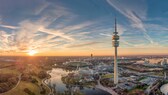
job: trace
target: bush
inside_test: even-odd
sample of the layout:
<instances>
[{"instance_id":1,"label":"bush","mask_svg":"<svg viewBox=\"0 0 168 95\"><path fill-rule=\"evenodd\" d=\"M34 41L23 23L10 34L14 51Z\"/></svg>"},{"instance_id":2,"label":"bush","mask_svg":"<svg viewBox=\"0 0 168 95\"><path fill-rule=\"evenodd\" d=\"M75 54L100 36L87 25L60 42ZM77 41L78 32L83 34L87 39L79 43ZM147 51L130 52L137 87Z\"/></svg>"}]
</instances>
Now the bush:
<instances>
[{"instance_id":1,"label":"bush","mask_svg":"<svg viewBox=\"0 0 168 95\"><path fill-rule=\"evenodd\" d=\"M46 92L46 91L42 86L42 91L40 91L40 94L45 94Z\"/></svg>"},{"instance_id":2,"label":"bush","mask_svg":"<svg viewBox=\"0 0 168 95\"><path fill-rule=\"evenodd\" d=\"M0 93L1 93L5 92L9 90L13 87L15 86L18 81L18 78L15 76L11 74L0 74Z\"/></svg>"},{"instance_id":3,"label":"bush","mask_svg":"<svg viewBox=\"0 0 168 95\"><path fill-rule=\"evenodd\" d=\"M38 77L42 79L47 77L48 75L45 71L41 71L38 73Z\"/></svg>"},{"instance_id":4,"label":"bush","mask_svg":"<svg viewBox=\"0 0 168 95\"><path fill-rule=\"evenodd\" d=\"M11 74L0 74L0 83L5 82L9 81L8 80L8 78L10 78L14 76Z\"/></svg>"},{"instance_id":5,"label":"bush","mask_svg":"<svg viewBox=\"0 0 168 95\"><path fill-rule=\"evenodd\" d=\"M10 88L7 83L1 83L0 86L0 93L8 91Z\"/></svg>"},{"instance_id":6,"label":"bush","mask_svg":"<svg viewBox=\"0 0 168 95\"><path fill-rule=\"evenodd\" d=\"M24 91L26 93L29 95L34 95L36 94L32 92L27 88L25 88Z\"/></svg>"},{"instance_id":7,"label":"bush","mask_svg":"<svg viewBox=\"0 0 168 95\"><path fill-rule=\"evenodd\" d=\"M31 82L34 83L38 83L38 81L34 78L32 78Z\"/></svg>"},{"instance_id":8,"label":"bush","mask_svg":"<svg viewBox=\"0 0 168 95\"><path fill-rule=\"evenodd\" d=\"M22 77L21 81L22 79L22 81L26 81L30 82L32 79L32 77L28 74L23 74Z\"/></svg>"},{"instance_id":9,"label":"bush","mask_svg":"<svg viewBox=\"0 0 168 95\"><path fill-rule=\"evenodd\" d=\"M13 78L9 78L8 81L10 83L13 85L17 83L18 82L18 78L12 77Z\"/></svg>"}]
</instances>

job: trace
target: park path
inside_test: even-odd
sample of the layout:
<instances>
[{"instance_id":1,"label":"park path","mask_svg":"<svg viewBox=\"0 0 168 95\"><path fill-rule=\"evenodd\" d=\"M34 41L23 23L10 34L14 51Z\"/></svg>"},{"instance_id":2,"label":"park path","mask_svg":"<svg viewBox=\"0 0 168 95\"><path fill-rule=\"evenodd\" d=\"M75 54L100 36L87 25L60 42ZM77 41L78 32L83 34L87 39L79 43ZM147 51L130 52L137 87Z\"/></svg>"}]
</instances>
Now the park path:
<instances>
[{"instance_id":1,"label":"park path","mask_svg":"<svg viewBox=\"0 0 168 95\"><path fill-rule=\"evenodd\" d=\"M118 95L113 89L112 87L105 87L102 85L101 84L99 79L98 81L98 85L94 86L97 88L107 92L111 94L112 95Z\"/></svg>"},{"instance_id":2,"label":"park path","mask_svg":"<svg viewBox=\"0 0 168 95\"><path fill-rule=\"evenodd\" d=\"M18 77L19 79L16 85L14 86L16 87L14 87L8 91L3 93L0 93L0 95L6 95L4 94L8 95L6 94L14 89L20 84L21 80L22 72L21 75L20 73Z\"/></svg>"},{"instance_id":3,"label":"park path","mask_svg":"<svg viewBox=\"0 0 168 95\"><path fill-rule=\"evenodd\" d=\"M46 86L50 91L49 91L48 95L53 95L51 88L45 83L46 82L44 81L48 79L46 78L42 80L42 84Z\"/></svg>"}]
</instances>

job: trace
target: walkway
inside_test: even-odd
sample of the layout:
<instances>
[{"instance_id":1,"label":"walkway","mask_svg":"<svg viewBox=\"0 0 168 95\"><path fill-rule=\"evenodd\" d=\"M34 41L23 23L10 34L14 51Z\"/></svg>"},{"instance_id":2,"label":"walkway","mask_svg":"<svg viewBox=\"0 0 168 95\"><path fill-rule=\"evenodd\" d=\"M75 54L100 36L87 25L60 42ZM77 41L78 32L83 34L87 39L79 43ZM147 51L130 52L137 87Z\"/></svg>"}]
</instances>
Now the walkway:
<instances>
[{"instance_id":1,"label":"walkway","mask_svg":"<svg viewBox=\"0 0 168 95\"><path fill-rule=\"evenodd\" d=\"M2 93L0 93L0 95L2 95L6 94L10 91L14 89L20 84L21 80L22 73L17 77L19 78L18 83L15 85L16 86L6 92Z\"/></svg>"},{"instance_id":2,"label":"walkway","mask_svg":"<svg viewBox=\"0 0 168 95\"><path fill-rule=\"evenodd\" d=\"M53 95L53 92L51 88L49 87L48 86L45 82L45 80L49 79L49 78L52 76L48 77L42 80L42 84L46 86L49 90L49 91L48 95Z\"/></svg>"},{"instance_id":3,"label":"walkway","mask_svg":"<svg viewBox=\"0 0 168 95\"><path fill-rule=\"evenodd\" d=\"M150 85L146 90L147 95L149 95L152 90L158 88L158 87L160 83L158 82L159 83L155 83L157 84L153 86L153 84Z\"/></svg>"},{"instance_id":4,"label":"walkway","mask_svg":"<svg viewBox=\"0 0 168 95\"><path fill-rule=\"evenodd\" d=\"M112 89L114 88L109 87L105 87L101 85L100 80L96 81L98 82L98 85L94 86L97 88L105 91L113 95L119 95Z\"/></svg>"}]
</instances>

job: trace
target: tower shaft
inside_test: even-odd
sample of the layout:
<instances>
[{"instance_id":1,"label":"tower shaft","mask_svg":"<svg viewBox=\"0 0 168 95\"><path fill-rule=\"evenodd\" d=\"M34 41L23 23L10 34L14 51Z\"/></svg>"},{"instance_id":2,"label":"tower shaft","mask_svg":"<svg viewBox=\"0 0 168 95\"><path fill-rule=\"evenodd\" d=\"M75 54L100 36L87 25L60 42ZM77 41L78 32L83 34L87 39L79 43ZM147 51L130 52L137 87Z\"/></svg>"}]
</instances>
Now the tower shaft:
<instances>
[{"instance_id":1,"label":"tower shaft","mask_svg":"<svg viewBox=\"0 0 168 95\"><path fill-rule=\"evenodd\" d=\"M115 52L114 59L114 84L118 84L118 69L117 56L117 47L114 47Z\"/></svg>"}]
</instances>

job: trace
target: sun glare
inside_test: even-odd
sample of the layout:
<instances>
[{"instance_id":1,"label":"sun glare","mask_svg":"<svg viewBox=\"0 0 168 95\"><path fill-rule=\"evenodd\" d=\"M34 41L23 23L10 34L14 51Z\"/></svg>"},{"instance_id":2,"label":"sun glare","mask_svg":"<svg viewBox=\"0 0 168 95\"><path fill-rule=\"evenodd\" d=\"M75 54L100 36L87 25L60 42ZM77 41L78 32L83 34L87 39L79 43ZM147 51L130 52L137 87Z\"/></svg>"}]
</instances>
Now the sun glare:
<instances>
[{"instance_id":1,"label":"sun glare","mask_svg":"<svg viewBox=\"0 0 168 95\"><path fill-rule=\"evenodd\" d=\"M35 50L29 50L28 53L28 55L32 56L36 54L38 52Z\"/></svg>"}]
</instances>

